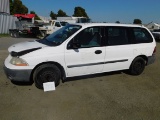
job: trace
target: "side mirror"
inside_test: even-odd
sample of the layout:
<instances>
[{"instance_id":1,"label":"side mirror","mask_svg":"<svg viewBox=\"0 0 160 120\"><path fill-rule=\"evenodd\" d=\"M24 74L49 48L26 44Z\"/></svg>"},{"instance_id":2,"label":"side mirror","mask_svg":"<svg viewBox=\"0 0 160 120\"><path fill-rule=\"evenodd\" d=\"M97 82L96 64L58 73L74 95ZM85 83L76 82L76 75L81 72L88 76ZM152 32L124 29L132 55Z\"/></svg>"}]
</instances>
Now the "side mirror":
<instances>
[{"instance_id":1,"label":"side mirror","mask_svg":"<svg viewBox=\"0 0 160 120\"><path fill-rule=\"evenodd\" d=\"M80 43L72 43L72 47L73 49L77 49L80 48L81 44L80 46Z\"/></svg>"},{"instance_id":2,"label":"side mirror","mask_svg":"<svg viewBox=\"0 0 160 120\"><path fill-rule=\"evenodd\" d=\"M66 48L71 49L77 49L81 47L80 43L78 42L79 41L74 39L76 38L73 38L68 45L68 47Z\"/></svg>"},{"instance_id":3,"label":"side mirror","mask_svg":"<svg viewBox=\"0 0 160 120\"><path fill-rule=\"evenodd\" d=\"M77 49L81 47L79 46L81 46L79 41L77 40L79 39L73 38L72 43L72 47L73 49Z\"/></svg>"}]
</instances>

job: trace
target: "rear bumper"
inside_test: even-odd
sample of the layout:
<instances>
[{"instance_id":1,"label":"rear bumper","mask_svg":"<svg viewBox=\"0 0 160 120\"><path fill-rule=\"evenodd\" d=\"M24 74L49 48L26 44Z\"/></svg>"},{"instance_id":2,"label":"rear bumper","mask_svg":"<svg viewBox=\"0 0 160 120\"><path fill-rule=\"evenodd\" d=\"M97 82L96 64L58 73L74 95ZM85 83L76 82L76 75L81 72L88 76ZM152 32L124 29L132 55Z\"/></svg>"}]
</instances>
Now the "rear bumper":
<instances>
[{"instance_id":1,"label":"rear bumper","mask_svg":"<svg viewBox=\"0 0 160 120\"><path fill-rule=\"evenodd\" d=\"M155 54L153 54L153 55L148 57L148 61L147 65L153 64L155 62L156 58Z\"/></svg>"},{"instance_id":2,"label":"rear bumper","mask_svg":"<svg viewBox=\"0 0 160 120\"><path fill-rule=\"evenodd\" d=\"M12 81L18 81L25 82L29 82L30 81L30 77L31 73L32 70L15 70L14 68L14 70L7 68L4 64L3 68L5 73L7 77L8 78Z\"/></svg>"}]
</instances>

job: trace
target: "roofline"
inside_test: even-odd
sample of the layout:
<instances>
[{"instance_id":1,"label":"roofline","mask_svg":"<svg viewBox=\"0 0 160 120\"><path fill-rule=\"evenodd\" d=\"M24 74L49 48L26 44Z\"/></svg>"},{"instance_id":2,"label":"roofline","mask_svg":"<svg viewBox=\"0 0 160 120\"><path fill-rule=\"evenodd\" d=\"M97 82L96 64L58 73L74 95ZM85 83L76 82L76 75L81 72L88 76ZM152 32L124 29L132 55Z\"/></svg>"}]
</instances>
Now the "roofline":
<instances>
[{"instance_id":1,"label":"roofline","mask_svg":"<svg viewBox=\"0 0 160 120\"><path fill-rule=\"evenodd\" d=\"M146 27L144 25L130 24L126 24L112 23L73 23L73 25L77 25L88 26L118 26L131 27Z\"/></svg>"}]
</instances>

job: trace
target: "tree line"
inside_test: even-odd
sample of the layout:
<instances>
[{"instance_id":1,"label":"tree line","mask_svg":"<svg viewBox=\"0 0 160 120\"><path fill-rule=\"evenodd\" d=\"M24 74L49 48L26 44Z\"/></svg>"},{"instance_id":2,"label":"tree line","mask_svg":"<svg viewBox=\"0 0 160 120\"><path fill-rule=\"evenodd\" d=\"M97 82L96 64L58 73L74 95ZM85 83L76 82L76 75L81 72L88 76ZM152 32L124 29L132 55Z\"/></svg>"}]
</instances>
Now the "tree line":
<instances>
[{"instance_id":1,"label":"tree line","mask_svg":"<svg viewBox=\"0 0 160 120\"><path fill-rule=\"evenodd\" d=\"M21 0L10 0L10 13L11 15L15 14L19 14L17 13L22 14L27 14L28 12L28 8L23 4Z\"/></svg>"},{"instance_id":2,"label":"tree line","mask_svg":"<svg viewBox=\"0 0 160 120\"><path fill-rule=\"evenodd\" d=\"M11 15L18 14L27 14L28 12L28 8L23 4L21 0L10 0L10 13ZM73 16L78 17L87 17L88 19L88 16L84 8L80 7L75 7ZM57 13L57 14L52 11L50 12L50 16L52 19L56 19L58 17L66 17L68 16L61 8ZM36 16L35 15L35 20L40 20L40 19L36 13L35 11L30 11L30 14L35 14Z\"/></svg>"},{"instance_id":3,"label":"tree line","mask_svg":"<svg viewBox=\"0 0 160 120\"><path fill-rule=\"evenodd\" d=\"M84 8L80 7L75 7L74 10L74 14L71 16L78 17L85 17L89 18ZM69 16L65 13L67 12L64 12L64 11L60 9L57 13L56 15L53 11L50 12L50 16L52 19L56 19L58 17L65 17Z\"/></svg>"},{"instance_id":4,"label":"tree line","mask_svg":"<svg viewBox=\"0 0 160 120\"><path fill-rule=\"evenodd\" d=\"M11 15L18 14L27 14L28 12L28 8L23 4L21 0L10 0L10 13ZM35 14L35 18L36 20L40 20L40 19L37 14L33 11L30 11L30 14Z\"/></svg>"},{"instance_id":5,"label":"tree line","mask_svg":"<svg viewBox=\"0 0 160 120\"><path fill-rule=\"evenodd\" d=\"M142 24L142 21L139 19L134 19L133 22L133 24ZM115 23L120 23L120 21L116 21Z\"/></svg>"},{"instance_id":6,"label":"tree line","mask_svg":"<svg viewBox=\"0 0 160 120\"><path fill-rule=\"evenodd\" d=\"M133 22L133 24L142 24L142 21L139 19L134 19ZM120 23L120 21L116 21L115 23Z\"/></svg>"},{"instance_id":7,"label":"tree line","mask_svg":"<svg viewBox=\"0 0 160 120\"><path fill-rule=\"evenodd\" d=\"M21 0L10 0L10 13L11 15L16 14L27 14L28 12L28 8L23 4ZM75 7L74 10L74 14L71 16L78 17L87 17L88 19L88 16L84 8L80 7ZM68 15L61 9L56 13L55 14L52 10L50 13L50 17L53 19L56 19L58 17L67 17ZM142 24L142 21L139 19L134 19L133 24ZM30 11L31 14L35 14L35 20L40 20L40 19L36 13L35 11ZM120 23L120 21L116 21L116 23Z\"/></svg>"}]
</instances>

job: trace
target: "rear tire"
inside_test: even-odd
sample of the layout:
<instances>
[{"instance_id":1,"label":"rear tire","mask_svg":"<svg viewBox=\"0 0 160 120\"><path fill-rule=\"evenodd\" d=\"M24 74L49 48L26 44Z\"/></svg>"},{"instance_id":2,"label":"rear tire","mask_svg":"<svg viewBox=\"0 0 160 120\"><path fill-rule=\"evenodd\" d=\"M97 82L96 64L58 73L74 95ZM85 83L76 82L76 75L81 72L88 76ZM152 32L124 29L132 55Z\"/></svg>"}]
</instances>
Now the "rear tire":
<instances>
[{"instance_id":1,"label":"rear tire","mask_svg":"<svg viewBox=\"0 0 160 120\"><path fill-rule=\"evenodd\" d=\"M16 31L13 33L15 38L18 38L19 36L19 32Z\"/></svg>"},{"instance_id":2,"label":"rear tire","mask_svg":"<svg viewBox=\"0 0 160 120\"><path fill-rule=\"evenodd\" d=\"M144 58L139 57L135 58L135 59L132 63L130 67L129 72L131 75L139 75L144 71L145 67L145 60L143 59Z\"/></svg>"},{"instance_id":3,"label":"rear tire","mask_svg":"<svg viewBox=\"0 0 160 120\"><path fill-rule=\"evenodd\" d=\"M13 37L14 36L12 31L10 31L10 36Z\"/></svg>"},{"instance_id":4,"label":"rear tire","mask_svg":"<svg viewBox=\"0 0 160 120\"><path fill-rule=\"evenodd\" d=\"M45 38L46 35L46 31L40 31L41 37L44 38Z\"/></svg>"},{"instance_id":5,"label":"rear tire","mask_svg":"<svg viewBox=\"0 0 160 120\"><path fill-rule=\"evenodd\" d=\"M43 89L43 83L48 82L55 82L55 86L58 86L60 82L60 71L58 67L56 65L52 64L45 64L40 66L35 70L35 71L33 75L33 79L35 83L35 86L40 89Z\"/></svg>"}]
</instances>

